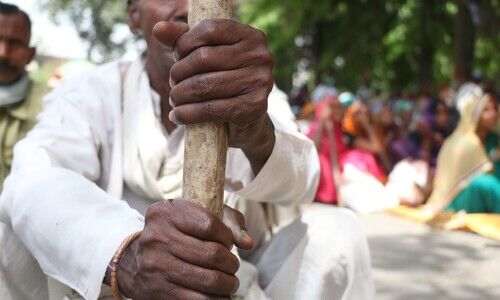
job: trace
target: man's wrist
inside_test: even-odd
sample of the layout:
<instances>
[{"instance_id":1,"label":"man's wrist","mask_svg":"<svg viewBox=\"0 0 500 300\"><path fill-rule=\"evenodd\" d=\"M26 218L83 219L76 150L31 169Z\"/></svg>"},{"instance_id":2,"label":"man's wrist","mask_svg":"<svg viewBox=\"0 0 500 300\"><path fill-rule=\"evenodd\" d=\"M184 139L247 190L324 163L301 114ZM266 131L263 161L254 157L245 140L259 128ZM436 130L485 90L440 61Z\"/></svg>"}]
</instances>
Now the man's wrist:
<instances>
[{"instance_id":1,"label":"man's wrist","mask_svg":"<svg viewBox=\"0 0 500 300\"><path fill-rule=\"evenodd\" d=\"M263 121L263 125L256 132L252 143L250 143L246 146L241 148L244 153L249 160L253 171L257 175L265 164L271 155L274 148L275 143L276 139L274 131L274 126L271 120L267 114Z\"/></svg>"},{"instance_id":2,"label":"man's wrist","mask_svg":"<svg viewBox=\"0 0 500 300\"><path fill-rule=\"evenodd\" d=\"M133 278L133 274L136 274L137 265L135 261L136 254L139 246L137 240L135 240L125 249L121 258L116 266L117 270L117 282L119 289L122 294L128 298L131 298L133 295L133 285L134 287ZM105 274L104 283L109 286L113 285L112 284L112 274L113 270L111 266L108 266Z\"/></svg>"},{"instance_id":3,"label":"man's wrist","mask_svg":"<svg viewBox=\"0 0 500 300\"><path fill-rule=\"evenodd\" d=\"M133 298L134 294L134 274L137 274L137 265L136 261L137 253L139 248L139 244L138 240L134 240L130 245L130 246L126 248L120 261L119 261L117 274L118 286L121 292L125 297L129 298Z\"/></svg>"}]
</instances>

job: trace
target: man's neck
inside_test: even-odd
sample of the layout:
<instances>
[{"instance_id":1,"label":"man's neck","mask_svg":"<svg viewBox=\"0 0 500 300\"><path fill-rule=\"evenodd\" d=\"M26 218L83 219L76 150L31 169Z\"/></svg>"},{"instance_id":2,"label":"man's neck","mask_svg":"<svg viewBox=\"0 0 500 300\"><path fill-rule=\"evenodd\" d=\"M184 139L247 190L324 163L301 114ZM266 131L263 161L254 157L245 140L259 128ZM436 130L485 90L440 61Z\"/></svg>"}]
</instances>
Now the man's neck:
<instances>
[{"instance_id":1,"label":"man's neck","mask_svg":"<svg viewBox=\"0 0 500 300\"><path fill-rule=\"evenodd\" d=\"M166 131L169 133L176 129L177 125L173 123L169 120L168 116L172 108L169 103L170 87L168 83L169 75L169 70L162 69L159 65L151 61L148 56L146 63L145 68L149 78L151 88L157 92L160 95L161 121Z\"/></svg>"}]
</instances>

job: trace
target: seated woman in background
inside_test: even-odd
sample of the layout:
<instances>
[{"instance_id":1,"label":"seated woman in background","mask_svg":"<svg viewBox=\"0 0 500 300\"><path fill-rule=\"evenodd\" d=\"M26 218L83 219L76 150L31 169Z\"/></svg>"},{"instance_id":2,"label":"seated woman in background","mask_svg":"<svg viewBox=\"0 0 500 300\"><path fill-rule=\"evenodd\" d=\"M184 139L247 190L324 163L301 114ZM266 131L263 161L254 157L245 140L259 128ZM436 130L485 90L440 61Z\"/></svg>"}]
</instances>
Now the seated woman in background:
<instances>
[{"instance_id":1,"label":"seated woman in background","mask_svg":"<svg viewBox=\"0 0 500 300\"><path fill-rule=\"evenodd\" d=\"M343 123L343 127L346 137L348 145L351 150L342 158L342 164L350 163L362 172L370 174L383 183L387 179L386 171L390 170L390 162L383 143L379 140L377 135L371 122L369 112L366 106L362 102L356 101L347 109Z\"/></svg>"},{"instance_id":2,"label":"seated woman in background","mask_svg":"<svg viewBox=\"0 0 500 300\"><path fill-rule=\"evenodd\" d=\"M427 209L433 212L444 210L457 211L465 211L469 213L500 213L500 166L498 154L498 133L494 133L498 120L498 109L495 97L491 94L483 95L481 90L477 85L467 84L458 93L457 107L460 113L460 118L458 126L454 132L445 142L439 154L434 182L433 191L426 205Z\"/></svg>"},{"instance_id":3,"label":"seated woman in background","mask_svg":"<svg viewBox=\"0 0 500 300\"><path fill-rule=\"evenodd\" d=\"M360 213L368 213L395 206L399 203L398 199L385 188L384 184L387 179L386 171L390 171L391 163L387 154L387 144L384 139L384 136L377 135L375 124L386 129L390 122L391 115L384 112L376 124L370 120L369 111L363 103L358 101L353 103L348 109L344 118L343 126L349 150L346 151L341 158L340 163L342 167L342 181L339 190L339 204L350 208Z\"/></svg>"},{"instance_id":4,"label":"seated woman in background","mask_svg":"<svg viewBox=\"0 0 500 300\"><path fill-rule=\"evenodd\" d=\"M435 101L428 103L425 107L422 114L421 119L418 123L416 132L412 136L412 138L419 149L418 155L420 159L427 161L431 167L435 167L438 154L446 138L453 132L456 124L453 124L450 110L444 103L439 100L435 100Z\"/></svg>"},{"instance_id":5,"label":"seated woman in background","mask_svg":"<svg viewBox=\"0 0 500 300\"><path fill-rule=\"evenodd\" d=\"M471 83L463 85L457 95L456 105L460 115L459 124L450 137L446 139L438 156L432 192L426 204L418 208L412 208L401 206L396 207L391 210L394 214L407 217L416 221L447 229L465 229L493 239L500 240L500 172L498 132L494 131L498 123L498 108L494 96L488 94L484 95L480 87Z\"/></svg>"},{"instance_id":6,"label":"seated woman in background","mask_svg":"<svg viewBox=\"0 0 500 300\"><path fill-rule=\"evenodd\" d=\"M329 204L337 204L338 200L338 188L341 178L341 168L339 164L339 159L347 152L347 147L343 139L343 135L341 122L343 117L343 109L339 101L334 96L327 96L316 105L315 114L315 118L312 124L308 135L314 142L318 151L320 163L320 181L316 196L316 201Z\"/></svg>"},{"instance_id":7,"label":"seated woman in background","mask_svg":"<svg viewBox=\"0 0 500 300\"><path fill-rule=\"evenodd\" d=\"M413 138L414 133L416 129L416 125L417 113L415 113L415 107L413 103L408 100L401 99L394 102L393 107L395 114L395 121L396 125L395 136L390 145L389 153L394 162L398 162L409 157L414 159L418 158L418 152L419 154L418 146Z\"/></svg>"},{"instance_id":8,"label":"seated woman in background","mask_svg":"<svg viewBox=\"0 0 500 300\"><path fill-rule=\"evenodd\" d=\"M391 171L394 165L398 160L391 155L391 145L395 140L398 133L398 129L397 125L395 121L395 117L394 113L392 109L388 104L384 103L379 103L371 107L372 122L373 126L377 139L379 143L382 147L383 153L387 156L387 161L382 161L384 164L384 168L386 172Z\"/></svg>"},{"instance_id":9,"label":"seated woman in background","mask_svg":"<svg viewBox=\"0 0 500 300\"><path fill-rule=\"evenodd\" d=\"M393 198L387 196L383 184L378 180L384 176L382 168L378 164L376 156L369 151L357 149L350 149L346 143L353 140L352 136L342 132L342 122L346 106L355 105L353 95L341 94L338 99L332 96L326 97L316 105L315 118L312 124L308 135L315 143L317 148L321 166L320 181L316 196L316 201L329 204L339 204L360 212L372 212L394 204ZM378 179L372 173L379 175Z\"/></svg>"},{"instance_id":10,"label":"seated woman in background","mask_svg":"<svg viewBox=\"0 0 500 300\"><path fill-rule=\"evenodd\" d=\"M439 100L434 100L426 99L421 104L422 112L418 114L414 114L411 118L414 107L410 102L402 101L397 102L395 106L396 110L400 112L399 121L399 128L396 140L392 143L390 148L392 156L398 162L390 174L387 186L391 193L399 199L400 204L414 207L420 205L428 198L432 191L433 174L435 169L437 157L445 139L451 134L454 126L451 116L451 111L444 103Z\"/></svg>"}]
</instances>

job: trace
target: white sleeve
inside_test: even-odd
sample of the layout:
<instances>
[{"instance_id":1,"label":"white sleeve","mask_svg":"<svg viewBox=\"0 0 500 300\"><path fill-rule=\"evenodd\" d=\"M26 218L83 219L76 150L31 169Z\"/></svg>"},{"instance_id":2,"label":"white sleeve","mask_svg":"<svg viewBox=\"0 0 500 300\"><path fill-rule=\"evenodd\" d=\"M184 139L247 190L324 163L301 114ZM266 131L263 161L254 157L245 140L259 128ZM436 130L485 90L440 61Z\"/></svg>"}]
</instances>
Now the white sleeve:
<instances>
[{"instance_id":1,"label":"white sleeve","mask_svg":"<svg viewBox=\"0 0 500 300\"><path fill-rule=\"evenodd\" d=\"M100 177L101 167L99 156L101 145L106 139L106 113L99 106L101 102L94 82L83 82L71 88L61 89L47 98L44 111L39 117L39 122L26 138L16 145L12 172L5 182L0 204L0 217L14 232L38 262L44 273L65 284L79 293L86 299L97 299L100 291L106 268L119 245L129 234L143 228L143 217L136 211L130 208L126 202L111 197L94 183Z\"/></svg>"},{"instance_id":2,"label":"white sleeve","mask_svg":"<svg viewBox=\"0 0 500 300\"><path fill-rule=\"evenodd\" d=\"M268 112L275 127L275 133L276 141L271 156L256 177L252 172L250 164L242 151L238 149L230 149L228 153L228 163L226 175L226 188L229 192L233 192L245 199L261 202L286 205L302 204L313 201L319 181L319 159L314 144L304 135L298 132L297 127L287 114L283 115L281 110L273 110L273 107L280 108L284 105L289 107L287 101L282 98L287 96L275 88L268 99L270 103ZM279 98L280 105L273 105L278 103Z\"/></svg>"}]
</instances>

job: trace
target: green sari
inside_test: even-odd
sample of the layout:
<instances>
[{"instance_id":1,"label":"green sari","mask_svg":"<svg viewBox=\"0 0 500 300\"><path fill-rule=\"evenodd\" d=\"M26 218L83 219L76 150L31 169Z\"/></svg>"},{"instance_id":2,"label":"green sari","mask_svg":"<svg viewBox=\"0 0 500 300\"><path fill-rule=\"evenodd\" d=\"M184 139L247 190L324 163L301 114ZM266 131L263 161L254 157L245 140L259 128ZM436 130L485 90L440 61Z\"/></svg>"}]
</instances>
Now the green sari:
<instances>
[{"instance_id":1,"label":"green sari","mask_svg":"<svg viewBox=\"0 0 500 300\"><path fill-rule=\"evenodd\" d=\"M468 213L496 213L500 214L500 160L497 159L494 163L494 169L492 173L485 173L478 176L472 180L469 184L452 202L447 208L448 211L465 211ZM500 137L496 134L491 134L486 141L486 148L488 153L493 153L500 145Z\"/></svg>"}]
</instances>

